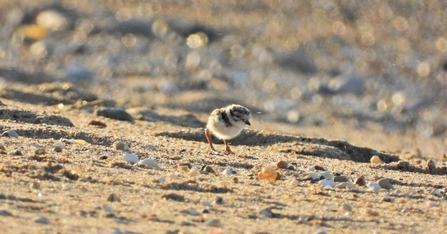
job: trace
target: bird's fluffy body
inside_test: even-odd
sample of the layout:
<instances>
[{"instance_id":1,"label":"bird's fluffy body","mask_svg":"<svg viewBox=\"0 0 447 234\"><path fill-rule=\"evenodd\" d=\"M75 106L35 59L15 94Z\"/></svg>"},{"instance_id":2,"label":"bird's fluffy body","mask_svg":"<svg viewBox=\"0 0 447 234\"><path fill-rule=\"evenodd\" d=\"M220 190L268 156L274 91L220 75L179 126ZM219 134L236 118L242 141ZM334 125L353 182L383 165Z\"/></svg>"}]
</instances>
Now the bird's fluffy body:
<instances>
[{"instance_id":1,"label":"bird's fluffy body","mask_svg":"<svg viewBox=\"0 0 447 234\"><path fill-rule=\"evenodd\" d=\"M211 149L214 151L214 148L211 141L211 134L223 140L226 147L225 154L233 153L230 148L226 140L232 139L240 134L245 125L251 125L249 121L251 114L247 108L240 105L233 104L226 107L214 110L210 115L208 119L207 125L205 130L205 134Z\"/></svg>"},{"instance_id":2,"label":"bird's fluffy body","mask_svg":"<svg viewBox=\"0 0 447 234\"><path fill-rule=\"evenodd\" d=\"M250 116L248 109L242 106L233 104L226 107L214 110L211 114L208 120L207 127L216 137L220 139L227 140L231 139L239 135L249 120Z\"/></svg>"}]
</instances>

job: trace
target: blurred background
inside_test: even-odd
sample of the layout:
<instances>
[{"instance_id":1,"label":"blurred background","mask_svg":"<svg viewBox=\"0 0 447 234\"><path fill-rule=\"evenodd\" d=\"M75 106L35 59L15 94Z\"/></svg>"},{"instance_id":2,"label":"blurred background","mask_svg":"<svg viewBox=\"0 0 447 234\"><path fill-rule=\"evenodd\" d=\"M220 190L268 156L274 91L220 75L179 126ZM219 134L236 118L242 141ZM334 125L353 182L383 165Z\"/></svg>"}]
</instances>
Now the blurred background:
<instances>
[{"instance_id":1,"label":"blurred background","mask_svg":"<svg viewBox=\"0 0 447 234\"><path fill-rule=\"evenodd\" d=\"M447 2L439 0L358 1L352 0L319 0L297 1L293 0L183 1L172 0L158 1L105 0L49 1L0 0L0 75L2 86L10 89L16 85L39 85L55 82L67 82L80 87L101 98L114 100L116 106L128 108L145 106L155 109L161 107L181 109L200 114L208 113L213 109L231 103L238 103L248 106L261 121L289 124L288 126L328 128L339 123L360 130L375 129L388 134L412 135L428 139L436 139L445 147L446 128L447 74ZM0 97L10 98L4 88Z\"/></svg>"}]
</instances>

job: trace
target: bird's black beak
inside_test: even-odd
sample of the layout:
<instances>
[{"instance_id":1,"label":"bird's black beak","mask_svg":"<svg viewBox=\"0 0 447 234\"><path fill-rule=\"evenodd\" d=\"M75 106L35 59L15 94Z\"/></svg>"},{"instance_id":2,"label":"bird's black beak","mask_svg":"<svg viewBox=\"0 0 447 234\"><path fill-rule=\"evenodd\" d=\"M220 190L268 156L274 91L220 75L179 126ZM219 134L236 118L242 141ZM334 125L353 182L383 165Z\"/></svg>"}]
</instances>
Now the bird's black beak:
<instances>
[{"instance_id":1,"label":"bird's black beak","mask_svg":"<svg viewBox=\"0 0 447 234\"><path fill-rule=\"evenodd\" d=\"M252 124L248 121L250 120L245 120L245 122L244 120L245 124L250 125Z\"/></svg>"}]
</instances>

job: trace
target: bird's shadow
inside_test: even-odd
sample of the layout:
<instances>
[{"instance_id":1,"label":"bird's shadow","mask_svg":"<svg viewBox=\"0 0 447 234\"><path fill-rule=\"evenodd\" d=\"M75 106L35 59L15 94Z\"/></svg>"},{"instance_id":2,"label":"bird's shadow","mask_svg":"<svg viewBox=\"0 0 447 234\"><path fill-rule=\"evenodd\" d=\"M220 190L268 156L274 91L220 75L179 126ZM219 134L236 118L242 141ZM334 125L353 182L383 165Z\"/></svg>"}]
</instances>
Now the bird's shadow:
<instances>
[{"instance_id":1,"label":"bird's shadow","mask_svg":"<svg viewBox=\"0 0 447 234\"><path fill-rule=\"evenodd\" d=\"M399 161L399 156L383 153L376 150L364 147L360 147L349 144L348 142L336 140L329 140L322 138L314 138L299 136L285 135L252 130L244 130L240 135L231 141L231 145L262 146L268 146L282 143L280 152L287 153L292 153L302 155L309 155L321 157L334 158L345 160L350 160L358 162L369 162L371 157L375 155L379 156L381 160L387 163ZM204 129L200 128L195 129L181 130L170 132L162 132L155 135L183 139L192 141L207 142L204 133ZM221 143L217 139L213 139L213 143ZM291 144L282 144L283 143L293 143Z\"/></svg>"}]
</instances>

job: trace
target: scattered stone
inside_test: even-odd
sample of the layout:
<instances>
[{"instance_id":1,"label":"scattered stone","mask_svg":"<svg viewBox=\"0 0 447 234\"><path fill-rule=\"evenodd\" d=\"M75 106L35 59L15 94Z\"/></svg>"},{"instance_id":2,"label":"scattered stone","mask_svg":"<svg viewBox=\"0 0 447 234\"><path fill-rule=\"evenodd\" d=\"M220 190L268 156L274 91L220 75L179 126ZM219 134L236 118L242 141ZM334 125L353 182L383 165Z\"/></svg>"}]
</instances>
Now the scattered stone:
<instances>
[{"instance_id":1,"label":"scattered stone","mask_svg":"<svg viewBox=\"0 0 447 234\"><path fill-rule=\"evenodd\" d=\"M207 226L216 227L220 227L221 225L220 221L217 219L210 219L212 220L208 220L205 224Z\"/></svg>"},{"instance_id":2,"label":"scattered stone","mask_svg":"<svg viewBox=\"0 0 447 234\"><path fill-rule=\"evenodd\" d=\"M374 182L368 182L366 185L369 189L370 190L376 193L379 192L380 188L381 188L379 184Z\"/></svg>"},{"instance_id":3,"label":"scattered stone","mask_svg":"<svg viewBox=\"0 0 447 234\"><path fill-rule=\"evenodd\" d=\"M112 202L121 202L121 199L115 194L113 193L109 195L107 199L107 201Z\"/></svg>"},{"instance_id":4,"label":"scattered stone","mask_svg":"<svg viewBox=\"0 0 447 234\"><path fill-rule=\"evenodd\" d=\"M15 156L22 156L23 155L21 151L19 150L12 150L14 151L10 151L8 154L8 155Z\"/></svg>"},{"instance_id":5,"label":"scattered stone","mask_svg":"<svg viewBox=\"0 0 447 234\"><path fill-rule=\"evenodd\" d=\"M3 144L0 143L0 150L6 150L6 149Z\"/></svg>"},{"instance_id":6,"label":"scattered stone","mask_svg":"<svg viewBox=\"0 0 447 234\"><path fill-rule=\"evenodd\" d=\"M156 169L160 169L160 167L159 167L157 162L153 159L147 158L146 159L140 160L138 163L138 164L143 165L145 165L151 168Z\"/></svg>"},{"instance_id":7,"label":"scattered stone","mask_svg":"<svg viewBox=\"0 0 447 234\"><path fill-rule=\"evenodd\" d=\"M384 202L394 202L394 199L392 198L387 194L382 198L383 203Z\"/></svg>"},{"instance_id":8,"label":"scattered stone","mask_svg":"<svg viewBox=\"0 0 447 234\"><path fill-rule=\"evenodd\" d=\"M197 216L201 214L196 210L194 208L190 208L186 210L186 213L190 214L188 215Z\"/></svg>"},{"instance_id":9,"label":"scattered stone","mask_svg":"<svg viewBox=\"0 0 447 234\"><path fill-rule=\"evenodd\" d=\"M209 173L213 173L214 175L215 172L213 168L211 166L207 165L202 169L205 171Z\"/></svg>"},{"instance_id":10,"label":"scattered stone","mask_svg":"<svg viewBox=\"0 0 447 234\"><path fill-rule=\"evenodd\" d=\"M327 232L322 230L318 230L314 233L317 234L327 234Z\"/></svg>"},{"instance_id":11,"label":"scattered stone","mask_svg":"<svg viewBox=\"0 0 447 234\"><path fill-rule=\"evenodd\" d=\"M95 120L93 120L89 122L88 125L91 126L97 126L101 128L106 128L107 126L107 124L101 121Z\"/></svg>"},{"instance_id":12,"label":"scattered stone","mask_svg":"<svg viewBox=\"0 0 447 234\"><path fill-rule=\"evenodd\" d=\"M129 150L129 146L125 143L121 141L118 141L114 142L114 147L116 150L120 150L125 151Z\"/></svg>"},{"instance_id":13,"label":"scattered stone","mask_svg":"<svg viewBox=\"0 0 447 234\"><path fill-rule=\"evenodd\" d=\"M318 174L314 173L309 173L309 177L310 175L311 180L315 181L320 179L322 177Z\"/></svg>"},{"instance_id":14,"label":"scattered stone","mask_svg":"<svg viewBox=\"0 0 447 234\"><path fill-rule=\"evenodd\" d=\"M39 148L35 150L35 154L38 155L42 155L46 153L44 148Z\"/></svg>"},{"instance_id":15,"label":"scattered stone","mask_svg":"<svg viewBox=\"0 0 447 234\"><path fill-rule=\"evenodd\" d=\"M0 216L13 216L12 213L6 210L0 210Z\"/></svg>"},{"instance_id":16,"label":"scattered stone","mask_svg":"<svg viewBox=\"0 0 447 234\"><path fill-rule=\"evenodd\" d=\"M223 204L224 201L222 197L218 196L216 196L213 203L216 204Z\"/></svg>"},{"instance_id":17,"label":"scattered stone","mask_svg":"<svg viewBox=\"0 0 447 234\"><path fill-rule=\"evenodd\" d=\"M102 206L102 210L107 214L107 217L113 217L113 212L114 214L113 210L109 205L105 204Z\"/></svg>"},{"instance_id":18,"label":"scattered stone","mask_svg":"<svg viewBox=\"0 0 447 234\"><path fill-rule=\"evenodd\" d=\"M33 220L37 223L44 224L49 224L50 222L48 218L44 216L40 216L35 219Z\"/></svg>"},{"instance_id":19,"label":"scattered stone","mask_svg":"<svg viewBox=\"0 0 447 234\"><path fill-rule=\"evenodd\" d=\"M159 177L155 180L159 183L161 183L165 182L165 177Z\"/></svg>"},{"instance_id":20,"label":"scattered stone","mask_svg":"<svg viewBox=\"0 0 447 234\"><path fill-rule=\"evenodd\" d=\"M262 209L259 213L264 216L268 218L273 218L274 216L274 214L270 209L266 208L264 209Z\"/></svg>"},{"instance_id":21,"label":"scattered stone","mask_svg":"<svg viewBox=\"0 0 447 234\"><path fill-rule=\"evenodd\" d=\"M125 153L123 158L126 162L130 162L130 163L134 164L139 162L139 159L137 155L129 153Z\"/></svg>"},{"instance_id":22,"label":"scattered stone","mask_svg":"<svg viewBox=\"0 0 447 234\"><path fill-rule=\"evenodd\" d=\"M211 207L211 203L210 203L207 201L201 201L201 203L202 205L207 207Z\"/></svg>"},{"instance_id":23,"label":"scattered stone","mask_svg":"<svg viewBox=\"0 0 447 234\"><path fill-rule=\"evenodd\" d=\"M33 191L40 190L40 183L39 183L35 181L31 183L30 186L30 190L35 190Z\"/></svg>"},{"instance_id":24,"label":"scattered stone","mask_svg":"<svg viewBox=\"0 0 447 234\"><path fill-rule=\"evenodd\" d=\"M380 186L380 187L388 190L393 189L394 189L394 187L389 180L384 178L385 179L381 179L378 181L377 182Z\"/></svg>"},{"instance_id":25,"label":"scattered stone","mask_svg":"<svg viewBox=\"0 0 447 234\"><path fill-rule=\"evenodd\" d=\"M364 211L364 215L365 214L369 216L379 216L379 213L370 209L365 209Z\"/></svg>"},{"instance_id":26,"label":"scattered stone","mask_svg":"<svg viewBox=\"0 0 447 234\"><path fill-rule=\"evenodd\" d=\"M19 136L17 132L13 130L9 130L4 132L3 131L2 136L9 137L18 138Z\"/></svg>"},{"instance_id":27,"label":"scattered stone","mask_svg":"<svg viewBox=\"0 0 447 234\"><path fill-rule=\"evenodd\" d=\"M357 178L354 182L354 184L355 184L359 186L364 186L366 185L366 181L364 180L364 176L361 176Z\"/></svg>"},{"instance_id":28,"label":"scattered stone","mask_svg":"<svg viewBox=\"0 0 447 234\"><path fill-rule=\"evenodd\" d=\"M163 195L162 198L164 199L169 200L180 201L182 202L186 199L183 196L175 193L169 193L171 194Z\"/></svg>"},{"instance_id":29,"label":"scattered stone","mask_svg":"<svg viewBox=\"0 0 447 234\"><path fill-rule=\"evenodd\" d=\"M371 164L381 164L384 162L379 158L381 157L379 157L375 155L376 156L372 156L370 160Z\"/></svg>"},{"instance_id":30,"label":"scattered stone","mask_svg":"<svg viewBox=\"0 0 447 234\"><path fill-rule=\"evenodd\" d=\"M436 202L434 201L429 201L431 200L427 201L426 206L429 207L436 207L440 205Z\"/></svg>"},{"instance_id":31,"label":"scattered stone","mask_svg":"<svg viewBox=\"0 0 447 234\"><path fill-rule=\"evenodd\" d=\"M155 151L156 151L156 147L154 145L150 144L145 144L143 147L150 150Z\"/></svg>"},{"instance_id":32,"label":"scattered stone","mask_svg":"<svg viewBox=\"0 0 447 234\"><path fill-rule=\"evenodd\" d=\"M348 180L349 179L345 176L335 176L334 178L334 182L347 182Z\"/></svg>"},{"instance_id":33,"label":"scattered stone","mask_svg":"<svg viewBox=\"0 0 447 234\"><path fill-rule=\"evenodd\" d=\"M282 161L277 162L276 167L279 168L284 169L288 167L288 163L287 162L280 160Z\"/></svg>"},{"instance_id":34,"label":"scattered stone","mask_svg":"<svg viewBox=\"0 0 447 234\"><path fill-rule=\"evenodd\" d=\"M318 165L316 165L314 166L315 170L320 171L326 171L324 168Z\"/></svg>"},{"instance_id":35,"label":"scattered stone","mask_svg":"<svg viewBox=\"0 0 447 234\"><path fill-rule=\"evenodd\" d=\"M439 221L440 225L445 226L447 226L447 216L442 216Z\"/></svg>"},{"instance_id":36,"label":"scattered stone","mask_svg":"<svg viewBox=\"0 0 447 234\"><path fill-rule=\"evenodd\" d=\"M61 31L67 29L69 24L68 20L60 13L56 11L52 10L47 10L40 12L36 17L36 24L43 28L44 28L50 31Z\"/></svg>"},{"instance_id":37,"label":"scattered stone","mask_svg":"<svg viewBox=\"0 0 447 234\"><path fill-rule=\"evenodd\" d=\"M236 173L231 169L228 168L222 171L222 175L227 175L228 176L233 175Z\"/></svg>"},{"instance_id":38,"label":"scattered stone","mask_svg":"<svg viewBox=\"0 0 447 234\"><path fill-rule=\"evenodd\" d=\"M299 182L297 179L292 179L289 184L289 185L294 187L297 186L298 186Z\"/></svg>"},{"instance_id":39,"label":"scattered stone","mask_svg":"<svg viewBox=\"0 0 447 234\"><path fill-rule=\"evenodd\" d=\"M305 170L310 171L316 171L315 166L310 166Z\"/></svg>"},{"instance_id":40,"label":"scattered stone","mask_svg":"<svg viewBox=\"0 0 447 234\"><path fill-rule=\"evenodd\" d=\"M333 187L335 186L335 182L332 180L324 179L320 181L319 182L320 185L325 186Z\"/></svg>"},{"instance_id":41,"label":"scattered stone","mask_svg":"<svg viewBox=\"0 0 447 234\"><path fill-rule=\"evenodd\" d=\"M435 173L437 170L436 166L434 161L430 159L431 160L428 160L424 168L426 168L424 169L432 173Z\"/></svg>"},{"instance_id":42,"label":"scattered stone","mask_svg":"<svg viewBox=\"0 0 447 234\"><path fill-rule=\"evenodd\" d=\"M331 173L327 171L322 171L324 172L319 173L320 178L322 177L327 180L332 180L333 178L332 174Z\"/></svg>"},{"instance_id":43,"label":"scattered stone","mask_svg":"<svg viewBox=\"0 0 447 234\"><path fill-rule=\"evenodd\" d=\"M118 120L127 121L133 121L133 117L127 112L123 109L122 108L110 107L103 107L105 108L101 108L96 111L96 115L100 116L104 116L104 117Z\"/></svg>"},{"instance_id":44,"label":"scattered stone","mask_svg":"<svg viewBox=\"0 0 447 234\"><path fill-rule=\"evenodd\" d=\"M200 174L200 170L196 167L192 167L188 173L188 175L192 177L199 176Z\"/></svg>"},{"instance_id":45,"label":"scattered stone","mask_svg":"<svg viewBox=\"0 0 447 234\"><path fill-rule=\"evenodd\" d=\"M352 206L350 204L346 203L344 203L343 206L343 210L348 211L348 212L352 211Z\"/></svg>"},{"instance_id":46,"label":"scattered stone","mask_svg":"<svg viewBox=\"0 0 447 234\"><path fill-rule=\"evenodd\" d=\"M443 197L444 196L439 189L435 189L431 191L431 195L432 194L439 197Z\"/></svg>"},{"instance_id":47,"label":"scattered stone","mask_svg":"<svg viewBox=\"0 0 447 234\"><path fill-rule=\"evenodd\" d=\"M276 171L275 167L269 166L267 166L262 168L261 172L258 173L258 179L261 180L267 180L271 182L275 182L277 180L278 174Z\"/></svg>"},{"instance_id":48,"label":"scattered stone","mask_svg":"<svg viewBox=\"0 0 447 234\"><path fill-rule=\"evenodd\" d=\"M240 180L236 177L233 177L233 181L234 183L238 183L239 181Z\"/></svg>"},{"instance_id":49,"label":"scattered stone","mask_svg":"<svg viewBox=\"0 0 447 234\"><path fill-rule=\"evenodd\" d=\"M178 166L178 170L184 172L188 172L190 169L190 165L189 165L182 164Z\"/></svg>"},{"instance_id":50,"label":"scattered stone","mask_svg":"<svg viewBox=\"0 0 447 234\"><path fill-rule=\"evenodd\" d=\"M108 159L108 156L106 155L102 155L97 159L101 160L105 160Z\"/></svg>"},{"instance_id":51,"label":"scattered stone","mask_svg":"<svg viewBox=\"0 0 447 234\"><path fill-rule=\"evenodd\" d=\"M57 152L62 152L62 149L66 147L63 147L59 144L55 146L54 151Z\"/></svg>"},{"instance_id":52,"label":"scattered stone","mask_svg":"<svg viewBox=\"0 0 447 234\"><path fill-rule=\"evenodd\" d=\"M347 188L351 189L355 188L355 185L349 182L341 182L337 183L335 187L338 188L343 189Z\"/></svg>"}]
</instances>

